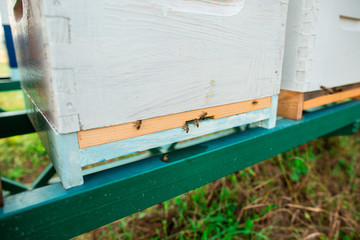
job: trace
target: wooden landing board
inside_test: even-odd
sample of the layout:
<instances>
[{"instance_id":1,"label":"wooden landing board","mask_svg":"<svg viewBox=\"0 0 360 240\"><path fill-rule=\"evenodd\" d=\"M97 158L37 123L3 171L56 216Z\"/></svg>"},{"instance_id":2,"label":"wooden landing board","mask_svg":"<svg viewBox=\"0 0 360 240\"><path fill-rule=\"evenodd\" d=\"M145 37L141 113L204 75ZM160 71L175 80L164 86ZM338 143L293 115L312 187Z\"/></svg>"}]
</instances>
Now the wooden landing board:
<instances>
[{"instance_id":1,"label":"wooden landing board","mask_svg":"<svg viewBox=\"0 0 360 240\"><path fill-rule=\"evenodd\" d=\"M278 115L289 119L298 120L302 118L302 111L308 109L319 106L352 98L359 99L360 93L360 83L343 86L335 88L340 91L332 94L330 94L323 90L304 93L286 90L281 90L279 96L278 111Z\"/></svg>"},{"instance_id":2,"label":"wooden landing board","mask_svg":"<svg viewBox=\"0 0 360 240\"><path fill-rule=\"evenodd\" d=\"M78 140L80 149L117 141L162 131L185 126L186 121L189 124L196 124L195 119L199 119L202 114L206 113L206 117L217 119L234 115L253 111L270 107L271 105L271 97L266 97L264 98L257 99L246 101L201 109L174 114L153 118L141 120L141 124L139 129L137 129L137 122L131 122L118 125L94 129L81 131L78 132ZM201 128L201 120L199 120L199 127ZM186 134L186 130L184 128L184 134Z\"/></svg>"},{"instance_id":3,"label":"wooden landing board","mask_svg":"<svg viewBox=\"0 0 360 240\"><path fill-rule=\"evenodd\" d=\"M319 106L346 99L355 97L360 96L360 88L356 88L358 89L354 89L347 91L345 91L337 93L326 95L312 99L305 101L304 100L304 104L303 109L305 110L314 107Z\"/></svg>"},{"instance_id":4,"label":"wooden landing board","mask_svg":"<svg viewBox=\"0 0 360 240\"><path fill-rule=\"evenodd\" d=\"M317 91L307 92L304 94L304 101L305 101L319 97L324 96L328 96L329 94L328 92L319 90L321 91ZM350 90L360 88L360 83L354 83L356 84L352 84L336 87L332 89L336 91L336 93L341 92L349 91Z\"/></svg>"}]
</instances>

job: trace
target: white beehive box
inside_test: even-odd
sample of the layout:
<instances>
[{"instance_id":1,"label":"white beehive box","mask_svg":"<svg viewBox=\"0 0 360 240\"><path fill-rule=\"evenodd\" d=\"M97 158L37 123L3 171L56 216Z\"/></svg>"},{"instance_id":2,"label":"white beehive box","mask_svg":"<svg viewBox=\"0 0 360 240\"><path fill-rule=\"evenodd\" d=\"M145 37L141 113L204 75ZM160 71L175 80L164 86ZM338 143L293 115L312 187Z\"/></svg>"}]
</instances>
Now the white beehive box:
<instances>
[{"instance_id":1,"label":"white beehive box","mask_svg":"<svg viewBox=\"0 0 360 240\"><path fill-rule=\"evenodd\" d=\"M307 92L319 90L321 86L325 86L329 88L360 82L360 1L356 0L290 0L288 13L286 39L282 80L281 88L299 92Z\"/></svg>"},{"instance_id":2,"label":"white beehive box","mask_svg":"<svg viewBox=\"0 0 360 240\"><path fill-rule=\"evenodd\" d=\"M10 17L13 29L23 88L28 99L28 107L35 113L30 116L50 154L65 187L79 185L82 181L80 166L94 163L121 155L143 150L248 123L259 122L266 127L274 127L277 100L280 84L287 6L287 0L208 0L204 1L192 0L105 0L101 1L91 0L38 0L32 1L8 0ZM200 119L205 112L211 119ZM195 126L197 119L201 120L200 127ZM72 172L66 173L70 167Z\"/></svg>"},{"instance_id":3,"label":"white beehive box","mask_svg":"<svg viewBox=\"0 0 360 240\"><path fill-rule=\"evenodd\" d=\"M278 114L284 117L294 119L301 119L303 110L349 98L355 97L360 95L360 81L360 1L356 0L290 0L287 21L286 40L282 75L281 90L279 97L279 105Z\"/></svg>"}]
</instances>

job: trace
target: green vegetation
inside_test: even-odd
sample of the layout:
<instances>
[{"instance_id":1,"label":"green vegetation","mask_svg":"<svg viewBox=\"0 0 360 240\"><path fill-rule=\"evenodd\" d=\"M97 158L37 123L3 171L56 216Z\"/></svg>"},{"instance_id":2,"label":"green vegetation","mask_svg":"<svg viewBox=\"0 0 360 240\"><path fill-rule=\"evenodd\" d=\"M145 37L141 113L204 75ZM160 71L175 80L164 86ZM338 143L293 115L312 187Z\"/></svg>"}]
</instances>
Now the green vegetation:
<instances>
[{"instance_id":1,"label":"green vegetation","mask_svg":"<svg viewBox=\"0 0 360 240\"><path fill-rule=\"evenodd\" d=\"M26 184L31 184L46 166L50 161L43 146L42 145L36 133L11 137L10 138L0 139L0 175L8 177L15 180L20 181ZM21 91L12 91L10 92L4 92L0 93L0 107L7 111L15 111L24 109L23 97Z\"/></svg>"},{"instance_id":2,"label":"green vegetation","mask_svg":"<svg viewBox=\"0 0 360 240\"><path fill-rule=\"evenodd\" d=\"M360 156L359 148L360 140L360 133L347 137L334 137L315 140L285 153L276 156L261 163L233 174L190 192L159 204L143 211L82 235L74 239L330 239L360 239ZM30 184L47 164L49 160L36 134L0 139L0 174ZM0 93L0 105L9 110L23 109L21 92Z\"/></svg>"},{"instance_id":3,"label":"green vegetation","mask_svg":"<svg viewBox=\"0 0 360 240\"><path fill-rule=\"evenodd\" d=\"M186 194L182 195L78 237L75 239L360 239L360 155L359 150L360 134L347 137L335 137L316 140L256 165L216 181Z\"/></svg>"},{"instance_id":4,"label":"green vegetation","mask_svg":"<svg viewBox=\"0 0 360 240\"><path fill-rule=\"evenodd\" d=\"M0 77L8 77L10 74L10 69L7 62L0 62ZM0 49L0 58L1 60L1 55L4 55L1 51Z\"/></svg>"}]
</instances>

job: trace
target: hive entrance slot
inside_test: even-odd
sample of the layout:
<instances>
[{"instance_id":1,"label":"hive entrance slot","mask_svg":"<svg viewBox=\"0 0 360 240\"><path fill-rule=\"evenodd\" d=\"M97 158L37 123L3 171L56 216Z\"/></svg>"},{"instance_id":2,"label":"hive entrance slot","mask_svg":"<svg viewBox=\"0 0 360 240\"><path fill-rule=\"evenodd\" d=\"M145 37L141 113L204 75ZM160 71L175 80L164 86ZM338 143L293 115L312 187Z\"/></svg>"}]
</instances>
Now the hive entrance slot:
<instances>
[{"instance_id":1,"label":"hive entrance slot","mask_svg":"<svg viewBox=\"0 0 360 240\"><path fill-rule=\"evenodd\" d=\"M339 20L340 18L340 26L343 30L350 31L360 32L360 18L351 17L340 15Z\"/></svg>"},{"instance_id":2,"label":"hive entrance slot","mask_svg":"<svg viewBox=\"0 0 360 240\"><path fill-rule=\"evenodd\" d=\"M14 6L13 12L14 11L15 20L18 22L21 21L21 20L23 16L23 4L22 0L17 0Z\"/></svg>"}]
</instances>

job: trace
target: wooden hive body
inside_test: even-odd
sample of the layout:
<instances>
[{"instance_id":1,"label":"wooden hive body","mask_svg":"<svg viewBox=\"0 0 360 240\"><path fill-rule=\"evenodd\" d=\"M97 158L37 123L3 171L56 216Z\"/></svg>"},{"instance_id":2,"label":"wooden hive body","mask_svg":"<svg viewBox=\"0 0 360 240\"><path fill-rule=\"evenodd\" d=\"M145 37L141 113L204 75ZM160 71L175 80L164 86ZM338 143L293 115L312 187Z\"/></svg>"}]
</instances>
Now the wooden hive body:
<instances>
[{"instance_id":1,"label":"wooden hive body","mask_svg":"<svg viewBox=\"0 0 360 240\"><path fill-rule=\"evenodd\" d=\"M78 178L68 176L66 170L70 165L75 168L118 156L148 149L248 123L257 122L266 127L274 127L277 99L280 86L287 6L287 0L231 0L227 1L215 0L200 1L194 0L130 0L118 1L72 0L35 1L8 0L10 17L13 29L23 88L32 120L37 128L46 130L42 140L54 154L52 158L66 188L81 184ZM70 145L72 163L64 164L64 156L58 157L63 138L75 144ZM203 112L209 112L208 118L200 124L206 128L190 126L190 132L183 129L184 124L200 117ZM138 129L133 125L141 120L143 125ZM53 147L51 142L59 142L59 147Z\"/></svg>"},{"instance_id":2,"label":"wooden hive body","mask_svg":"<svg viewBox=\"0 0 360 240\"><path fill-rule=\"evenodd\" d=\"M302 118L302 114L303 110L346 99L356 97L360 95L360 87L358 83L360 82L360 48L358 47L360 40L360 2L355 0L346 0L342 1L332 0L290 0L287 24L285 49L282 75L281 90L279 97L279 103L278 114L283 117L297 120Z\"/></svg>"},{"instance_id":3,"label":"wooden hive body","mask_svg":"<svg viewBox=\"0 0 360 240\"><path fill-rule=\"evenodd\" d=\"M321 85L330 88L360 82L360 50L359 46L360 40L360 2L356 0L345 0L341 1L333 0L290 0L287 24L286 40L281 88L282 89L300 92L308 92L321 90Z\"/></svg>"}]
</instances>

